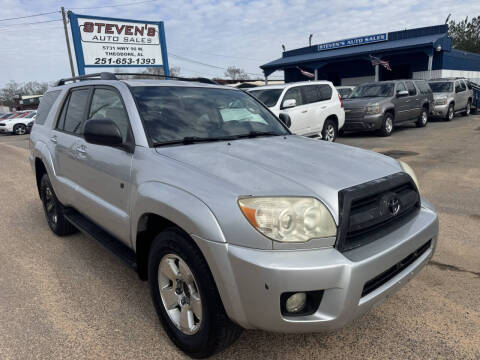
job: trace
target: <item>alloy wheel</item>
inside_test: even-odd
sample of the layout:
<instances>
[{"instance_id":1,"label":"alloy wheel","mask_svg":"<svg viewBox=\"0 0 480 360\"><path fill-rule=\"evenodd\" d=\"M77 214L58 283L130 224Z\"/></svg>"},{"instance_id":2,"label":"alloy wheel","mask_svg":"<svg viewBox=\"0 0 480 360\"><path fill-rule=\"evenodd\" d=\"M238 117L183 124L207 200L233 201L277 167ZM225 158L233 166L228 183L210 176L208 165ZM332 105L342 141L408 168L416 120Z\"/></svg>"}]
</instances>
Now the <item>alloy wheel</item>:
<instances>
[{"instance_id":1,"label":"alloy wheel","mask_svg":"<svg viewBox=\"0 0 480 360\"><path fill-rule=\"evenodd\" d=\"M467 104L466 113L466 115L470 115L471 109L471 105L469 101Z\"/></svg>"},{"instance_id":2,"label":"alloy wheel","mask_svg":"<svg viewBox=\"0 0 480 360\"><path fill-rule=\"evenodd\" d=\"M52 223L56 224L58 220L58 217L57 208L54 196L52 191L50 187L46 187L44 196L45 210L46 208L47 217Z\"/></svg>"},{"instance_id":3,"label":"alloy wheel","mask_svg":"<svg viewBox=\"0 0 480 360\"><path fill-rule=\"evenodd\" d=\"M453 107L449 107L448 112L448 118L449 120L453 120L454 116L454 111Z\"/></svg>"},{"instance_id":4,"label":"alloy wheel","mask_svg":"<svg viewBox=\"0 0 480 360\"><path fill-rule=\"evenodd\" d=\"M385 128L387 132L387 133L391 133L393 129L393 121L391 117L389 115L385 120Z\"/></svg>"},{"instance_id":5,"label":"alloy wheel","mask_svg":"<svg viewBox=\"0 0 480 360\"><path fill-rule=\"evenodd\" d=\"M335 139L335 128L332 124L328 124L326 129L325 132L325 140L331 142L333 142Z\"/></svg>"},{"instance_id":6,"label":"alloy wheel","mask_svg":"<svg viewBox=\"0 0 480 360\"><path fill-rule=\"evenodd\" d=\"M423 125L425 125L426 124L428 119L427 113L428 112L424 111L423 110L421 120Z\"/></svg>"},{"instance_id":7,"label":"alloy wheel","mask_svg":"<svg viewBox=\"0 0 480 360\"><path fill-rule=\"evenodd\" d=\"M198 331L202 323L202 302L195 277L186 262L177 255L173 254L168 254L161 259L158 270L158 279L160 296L164 307L172 323L183 333L187 335L193 335Z\"/></svg>"},{"instance_id":8,"label":"alloy wheel","mask_svg":"<svg viewBox=\"0 0 480 360\"><path fill-rule=\"evenodd\" d=\"M18 126L15 130L15 134L18 135L24 135L26 132L26 128L23 126Z\"/></svg>"}]
</instances>

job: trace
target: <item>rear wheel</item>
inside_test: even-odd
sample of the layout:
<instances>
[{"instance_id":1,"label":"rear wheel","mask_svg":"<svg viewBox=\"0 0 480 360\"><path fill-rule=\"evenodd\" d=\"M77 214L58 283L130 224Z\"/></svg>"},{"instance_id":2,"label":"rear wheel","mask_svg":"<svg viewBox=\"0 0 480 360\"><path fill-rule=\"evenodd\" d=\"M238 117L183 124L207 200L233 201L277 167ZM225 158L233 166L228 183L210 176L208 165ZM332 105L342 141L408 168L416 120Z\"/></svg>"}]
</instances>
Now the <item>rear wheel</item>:
<instances>
[{"instance_id":1,"label":"rear wheel","mask_svg":"<svg viewBox=\"0 0 480 360\"><path fill-rule=\"evenodd\" d=\"M64 217L64 209L63 205L59 202L56 196L48 176L47 174L44 174L41 179L40 191L40 195L43 205L45 214L48 224L50 228L55 234L59 236L63 236L71 234L76 232L78 230Z\"/></svg>"},{"instance_id":2,"label":"rear wheel","mask_svg":"<svg viewBox=\"0 0 480 360\"><path fill-rule=\"evenodd\" d=\"M471 111L471 100L468 100L467 104L466 109L463 113L464 116L466 116L470 115Z\"/></svg>"},{"instance_id":3,"label":"rear wheel","mask_svg":"<svg viewBox=\"0 0 480 360\"><path fill-rule=\"evenodd\" d=\"M446 118L444 118L448 121L452 121L454 117L455 113L454 112L454 105L452 104L450 104L447 111Z\"/></svg>"},{"instance_id":4,"label":"rear wheel","mask_svg":"<svg viewBox=\"0 0 480 360\"><path fill-rule=\"evenodd\" d=\"M386 137L391 135L393 131L394 125L393 120L394 122L394 118L392 114L390 113L386 113L384 116L383 123L382 121L382 126L379 131L379 134L382 136Z\"/></svg>"},{"instance_id":5,"label":"rear wheel","mask_svg":"<svg viewBox=\"0 0 480 360\"><path fill-rule=\"evenodd\" d=\"M226 314L211 273L208 266L201 253L189 237L178 228L172 227L163 231L154 239L149 255L148 274L152 298L159 318L166 332L175 345L191 357L198 358L204 358L220 351L234 342L241 333L241 328L230 321Z\"/></svg>"},{"instance_id":6,"label":"rear wheel","mask_svg":"<svg viewBox=\"0 0 480 360\"><path fill-rule=\"evenodd\" d=\"M424 127L427 125L428 119L428 111L426 107L423 107L419 118L416 123L417 127Z\"/></svg>"},{"instance_id":7,"label":"rear wheel","mask_svg":"<svg viewBox=\"0 0 480 360\"><path fill-rule=\"evenodd\" d=\"M13 129L13 133L16 135L22 135L26 134L26 126L23 124L16 124Z\"/></svg>"},{"instance_id":8,"label":"rear wheel","mask_svg":"<svg viewBox=\"0 0 480 360\"><path fill-rule=\"evenodd\" d=\"M333 142L337 139L338 131L336 123L331 119L326 119L324 123L323 129L322 132L322 139L326 141Z\"/></svg>"}]
</instances>

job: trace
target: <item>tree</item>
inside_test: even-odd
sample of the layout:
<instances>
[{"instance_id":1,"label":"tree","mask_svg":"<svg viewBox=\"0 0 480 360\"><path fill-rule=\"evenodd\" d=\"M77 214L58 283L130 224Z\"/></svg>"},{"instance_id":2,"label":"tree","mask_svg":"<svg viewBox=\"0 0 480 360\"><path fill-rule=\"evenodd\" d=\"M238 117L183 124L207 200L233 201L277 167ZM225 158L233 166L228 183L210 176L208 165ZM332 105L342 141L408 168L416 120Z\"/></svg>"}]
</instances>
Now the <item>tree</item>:
<instances>
[{"instance_id":1,"label":"tree","mask_svg":"<svg viewBox=\"0 0 480 360\"><path fill-rule=\"evenodd\" d=\"M21 93L21 84L11 80L5 86L5 87L0 90L0 102L4 105L11 107L13 107L15 103L14 100L15 96Z\"/></svg>"},{"instance_id":2,"label":"tree","mask_svg":"<svg viewBox=\"0 0 480 360\"><path fill-rule=\"evenodd\" d=\"M459 50L467 51L471 52L480 53L480 16L478 16L468 21L468 16L464 21L455 22L454 20L450 21L449 26L449 34L453 41L453 47Z\"/></svg>"},{"instance_id":3,"label":"tree","mask_svg":"<svg viewBox=\"0 0 480 360\"><path fill-rule=\"evenodd\" d=\"M224 76L232 79L233 80L248 80L249 78L248 74L242 69L234 66L229 66L225 72L224 71Z\"/></svg>"}]
</instances>

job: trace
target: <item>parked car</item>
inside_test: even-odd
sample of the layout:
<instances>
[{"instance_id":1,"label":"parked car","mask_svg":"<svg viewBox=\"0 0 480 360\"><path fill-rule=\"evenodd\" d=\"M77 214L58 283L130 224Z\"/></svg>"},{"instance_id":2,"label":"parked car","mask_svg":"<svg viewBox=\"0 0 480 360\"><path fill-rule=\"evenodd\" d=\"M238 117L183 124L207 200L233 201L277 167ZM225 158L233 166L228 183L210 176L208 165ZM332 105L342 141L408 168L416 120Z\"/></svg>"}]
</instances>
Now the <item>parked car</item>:
<instances>
[{"instance_id":1,"label":"parked car","mask_svg":"<svg viewBox=\"0 0 480 360\"><path fill-rule=\"evenodd\" d=\"M433 94L425 81L417 80L393 80L361 84L353 91L349 98L344 100L345 112L345 120L344 131L376 131L383 136L390 136L395 126L399 124L403 124L411 122L415 122L418 127L423 127L427 124L430 111L433 107Z\"/></svg>"},{"instance_id":2,"label":"parked car","mask_svg":"<svg viewBox=\"0 0 480 360\"><path fill-rule=\"evenodd\" d=\"M466 116L470 114L471 110L473 96L473 92L471 83L465 79L459 78L453 79L438 79L430 81L429 84L434 94L435 104L433 115L441 117L448 121L452 121L456 113L462 113Z\"/></svg>"},{"instance_id":3,"label":"parked car","mask_svg":"<svg viewBox=\"0 0 480 360\"><path fill-rule=\"evenodd\" d=\"M167 334L178 347L192 357L206 357L231 344L239 335L242 328L282 332L310 332L342 327L400 288L427 263L434 253L438 231L438 219L431 204L421 196L416 176L408 164L377 153L295 135L259 101L241 90L224 86L169 80L117 80L114 74L103 73L97 77L93 74L71 84L63 80L44 94L31 135L30 159L49 228L57 235L65 236L79 229L102 242L136 269L141 279L149 281L154 306Z\"/></svg>"},{"instance_id":4,"label":"parked car","mask_svg":"<svg viewBox=\"0 0 480 360\"><path fill-rule=\"evenodd\" d=\"M336 86L336 88L340 96L344 99L349 97L355 88L355 86Z\"/></svg>"},{"instance_id":5,"label":"parked car","mask_svg":"<svg viewBox=\"0 0 480 360\"><path fill-rule=\"evenodd\" d=\"M266 105L274 114L278 116L282 113L288 114L292 123L290 130L297 134L310 137L318 137L331 142L335 141L337 137L339 129L343 127L345 116L343 109L343 103L337 91L331 82L325 81L311 81L309 82L301 82L277 85L263 86L248 90L249 93L256 97Z\"/></svg>"},{"instance_id":6,"label":"parked car","mask_svg":"<svg viewBox=\"0 0 480 360\"><path fill-rule=\"evenodd\" d=\"M3 120L0 120L0 133L9 133L17 135L23 135L27 133L27 126L30 121L34 120L36 113L35 111L26 111L22 112L18 112L13 114L9 117Z\"/></svg>"},{"instance_id":7,"label":"parked car","mask_svg":"<svg viewBox=\"0 0 480 360\"><path fill-rule=\"evenodd\" d=\"M11 113L7 113L0 115L0 121L9 117L13 114Z\"/></svg>"}]
</instances>

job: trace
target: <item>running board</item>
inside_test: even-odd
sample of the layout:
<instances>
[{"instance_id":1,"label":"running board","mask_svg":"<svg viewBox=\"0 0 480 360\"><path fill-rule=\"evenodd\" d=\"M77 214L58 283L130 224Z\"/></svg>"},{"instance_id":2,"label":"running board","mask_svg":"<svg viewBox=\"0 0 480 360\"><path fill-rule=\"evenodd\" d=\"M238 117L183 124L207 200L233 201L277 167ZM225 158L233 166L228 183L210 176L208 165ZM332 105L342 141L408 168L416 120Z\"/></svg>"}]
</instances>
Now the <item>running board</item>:
<instances>
[{"instance_id":1,"label":"running board","mask_svg":"<svg viewBox=\"0 0 480 360\"><path fill-rule=\"evenodd\" d=\"M136 271L136 256L133 250L131 249L119 240L108 233L100 227L85 217L74 209L65 209L64 216L70 223L87 236L96 240L108 250L124 261Z\"/></svg>"}]
</instances>

